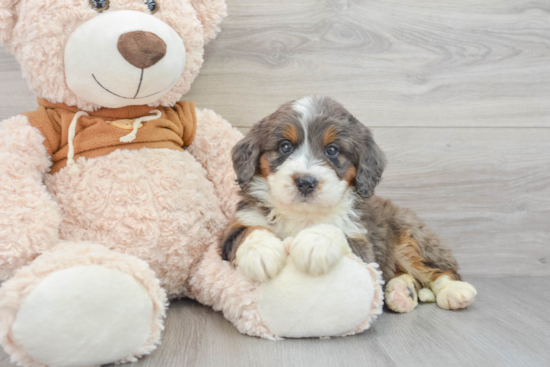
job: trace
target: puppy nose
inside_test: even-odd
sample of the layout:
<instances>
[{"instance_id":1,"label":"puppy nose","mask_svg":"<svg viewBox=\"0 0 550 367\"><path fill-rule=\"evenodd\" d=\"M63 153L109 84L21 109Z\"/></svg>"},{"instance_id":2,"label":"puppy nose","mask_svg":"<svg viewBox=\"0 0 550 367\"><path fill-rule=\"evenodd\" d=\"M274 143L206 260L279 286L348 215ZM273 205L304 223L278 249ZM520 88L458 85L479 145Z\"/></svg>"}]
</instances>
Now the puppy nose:
<instances>
[{"instance_id":1,"label":"puppy nose","mask_svg":"<svg viewBox=\"0 0 550 367\"><path fill-rule=\"evenodd\" d=\"M121 55L132 65L138 68L143 69L153 66L165 56L167 51L167 45L160 37L153 33L141 31L136 31L123 34L119 37L117 47Z\"/></svg>"},{"instance_id":2,"label":"puppy nose","mask_svg":"<svg viewBox=\"0 0 550 367\"><path fill-rule=\"evenodd\" d=\"M295 183L297 188L299 192L305 196L311 193L317 188L318 184L318 180L312 177L308 176L306 177L299 177L295 179Z\"/></svg>"}]
</instances>

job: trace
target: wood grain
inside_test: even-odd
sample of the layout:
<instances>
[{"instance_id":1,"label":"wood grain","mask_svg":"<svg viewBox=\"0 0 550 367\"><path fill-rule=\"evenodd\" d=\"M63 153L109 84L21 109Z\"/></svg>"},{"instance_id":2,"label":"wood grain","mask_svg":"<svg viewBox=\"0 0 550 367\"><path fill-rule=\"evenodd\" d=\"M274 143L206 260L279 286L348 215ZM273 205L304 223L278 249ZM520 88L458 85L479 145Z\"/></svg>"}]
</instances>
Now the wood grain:
<instances>
[{"instance_id":1,"label":"wood grain","mask_svg":"<svg viewBox=\"0 0 550 367\"><path fill-rule=\"evenodd\" d=\"M224 116L236 126L247 127L273 111L280 103L309 94L330 95L343 103L360 119L374 126L494 126L550 127L550 2L543 0L438 1L422 0L347 0L261 1L233 0L228 2L230 15L223 24L221 35L207 47L205 66L187 98L198 101L199 106L211 108Z\"/></svg>"},{"instance_id":2,"label":"wood grain","mask_svg":"<svg viewBox=\"0 0 550 367\"><path fill-rule=\"evenodd\" d=\"M0 47L0 121L18 114L36 109L38 105L36 101L36 97L29 89L26 82L22 77L22 72L14 57L10 54L2 47Z\"/></svg>"}]
</instances>

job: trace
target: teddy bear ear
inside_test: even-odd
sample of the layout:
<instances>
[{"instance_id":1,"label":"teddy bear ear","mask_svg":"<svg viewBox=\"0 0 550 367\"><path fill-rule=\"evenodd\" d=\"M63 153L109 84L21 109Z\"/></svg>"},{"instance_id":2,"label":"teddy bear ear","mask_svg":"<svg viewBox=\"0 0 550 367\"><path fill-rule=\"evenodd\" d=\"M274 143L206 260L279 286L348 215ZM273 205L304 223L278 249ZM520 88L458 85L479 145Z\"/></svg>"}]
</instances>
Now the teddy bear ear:
<instances>
[{"instance_id":1,"label":"teddy bear ear","mask_svg":"<svg viewBox=\"0 0 550 367\"><path fill-rule=\"evenodd\" d=\"M11 39L12 32L15 25L16 21L15 7L19 0L0 0L0 44L8 45Z\"/></svg>"},{"instance_id":2,"label":"teddy bear ear","mask_svg":"<svg viewBox=\"0 0 550 367\"><path fill-rule=\"evenodd\" d=\"M196 11L199 20L202 24L204 29L205 45L211 40L214 39L216 35L220 30L219 25L223 19L227 16L227 8L225 0L190 0L191 4Z\"/></svg>"}]
</instances>

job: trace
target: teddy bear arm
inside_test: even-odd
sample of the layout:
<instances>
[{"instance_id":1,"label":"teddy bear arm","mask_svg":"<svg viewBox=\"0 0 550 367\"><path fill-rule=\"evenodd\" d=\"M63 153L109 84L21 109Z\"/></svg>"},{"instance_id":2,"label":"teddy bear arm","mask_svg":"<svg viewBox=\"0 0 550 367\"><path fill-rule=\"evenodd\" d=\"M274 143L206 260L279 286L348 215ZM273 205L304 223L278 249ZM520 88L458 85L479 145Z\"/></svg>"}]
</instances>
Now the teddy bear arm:
<instances>
[{"instance_id":1,"label":"teddy bear arm","mask_svg":"<svg viewBox=\"0 0 550 367\"><path fill-rule=\"evenodd\" d=\"M367 329L382 311L383 300L382 279L381 274L376 264L366 264L353 254L347 254L329 273L317 276L307 274L297 268L290 257L285 267L277 277L267 282L260 283L249 279L227 261L222 261L218 245L213 243L206 252L190 281L190 296L218 311L222 311L225 317L234 324L241 333L271 339L279 337L312 337L352 335Z\"/></svg>"},{"instance_id":2,"label":"teddy bear arm","mask_svg":"<svg viewBox=\"0 0 550 367\"><path fill-rule=\"evenodd\" d=\"M221 116L210 110L201 110L197 109L196 113L197 119L197 131L193 144L189 147L189 151L195 158L207 171L207 178L213 183L216 194L221 202L221 209L227 218L231 218L235 211L238 200L238 194L239 188L236 182L236 176L233 169L231 154L232 149L238 141L242 138L242 134L234 128L224 119Z\"/></svg>"},{"instance_id":3,"label":"teddy bear arm","mask_svg":"<svg viewBox=\"0 0 550 367\"><path fill-rule=\"evenodd\" d=\"M61 217L59 208L47 191L42 178L50 166L50 158L44 145L44 138L38 130L30 125L27 117L19 115L0 122L0 200L2 204L0 208L0 280L4 280L10 277L17 268L27 264L42 252L58 243L58 229Z\"/></svg>"}]
</instances>

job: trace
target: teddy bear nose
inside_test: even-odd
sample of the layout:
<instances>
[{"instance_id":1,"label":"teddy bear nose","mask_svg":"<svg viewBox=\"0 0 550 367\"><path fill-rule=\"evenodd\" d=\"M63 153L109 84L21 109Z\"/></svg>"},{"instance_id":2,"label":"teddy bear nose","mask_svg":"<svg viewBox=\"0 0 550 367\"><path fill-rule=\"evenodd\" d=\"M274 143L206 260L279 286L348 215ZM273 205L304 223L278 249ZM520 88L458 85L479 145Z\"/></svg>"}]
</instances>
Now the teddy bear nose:
<instances>
[{"instance_id":1,"label":"teddy bear nose","mask_svg":"<svg viewBox=\"0 0 550 367\"><path fill-rule=\"evenodd\" d=\"M130 64L138 68L143 69L153 66L165 56L167 51L167 45L160 37L153 33L142 31L136 31L123 34L119 37L117 47L119 52Z\"/></svg>"}]
</instances>

